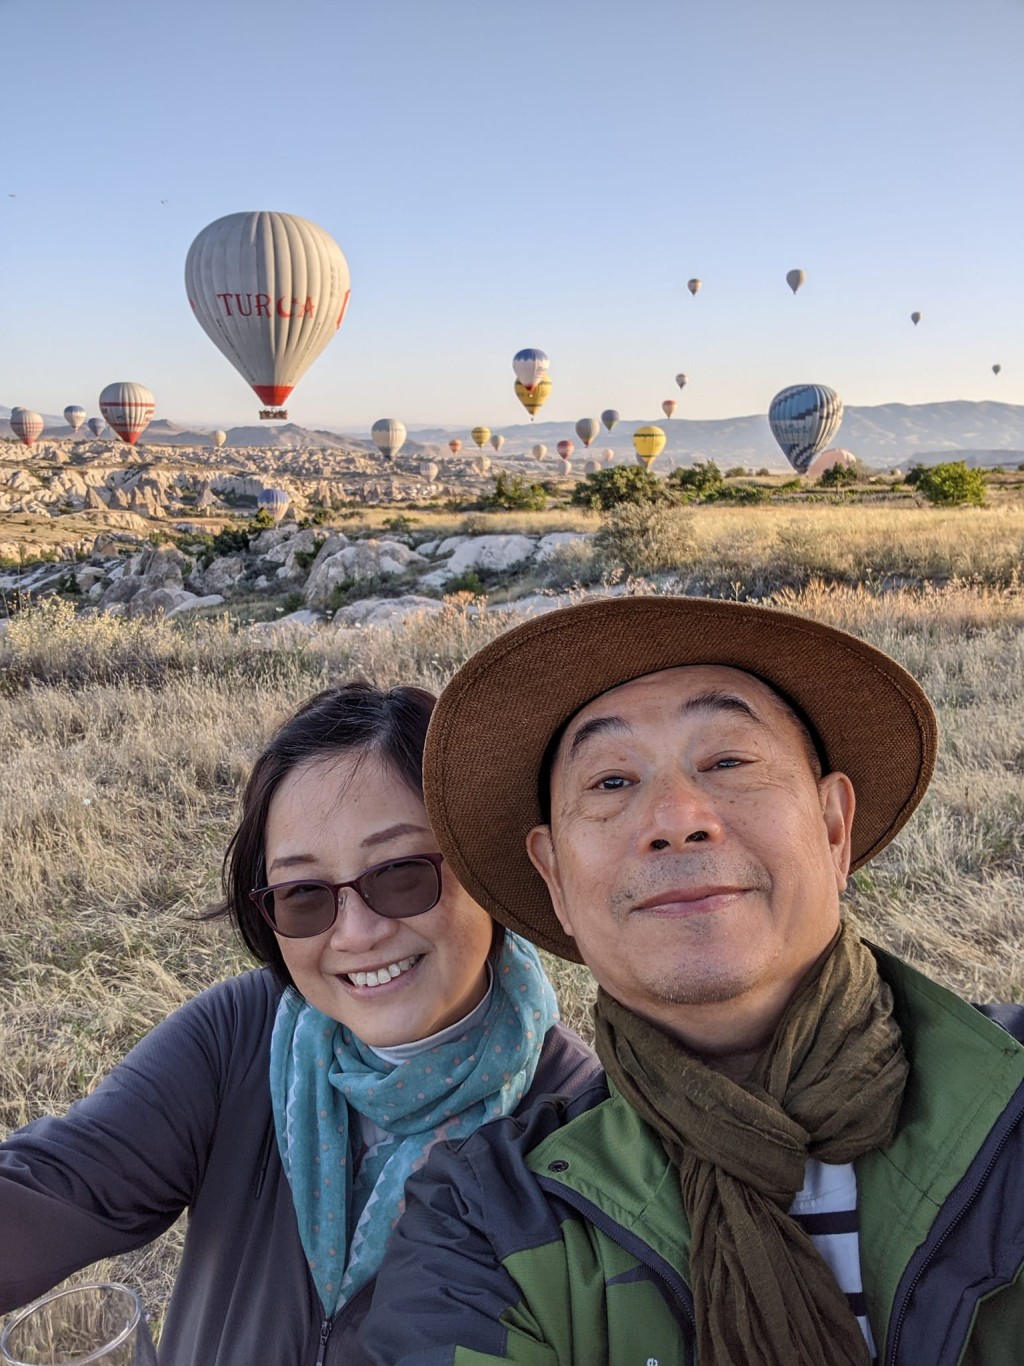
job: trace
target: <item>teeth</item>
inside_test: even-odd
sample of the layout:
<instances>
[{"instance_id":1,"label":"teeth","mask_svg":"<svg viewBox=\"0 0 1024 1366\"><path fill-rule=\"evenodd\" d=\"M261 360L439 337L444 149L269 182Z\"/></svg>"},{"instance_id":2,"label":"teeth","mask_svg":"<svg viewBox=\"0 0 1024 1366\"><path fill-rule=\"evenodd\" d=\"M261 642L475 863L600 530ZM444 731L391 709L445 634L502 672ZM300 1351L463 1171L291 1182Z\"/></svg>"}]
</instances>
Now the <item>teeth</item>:
<instances>
[{"instance_id":1,"label":"teeth","mask_svg":"<svg viewBox=\"0 0 1024 1366\"><path fill-rule=\"evenodd\" d=\"M406 971L419 961L419 955L414 955L377 970L348 974L349 980L359 987L369 986L374 987L389 982Z\"/></svg>"}]
</instances>

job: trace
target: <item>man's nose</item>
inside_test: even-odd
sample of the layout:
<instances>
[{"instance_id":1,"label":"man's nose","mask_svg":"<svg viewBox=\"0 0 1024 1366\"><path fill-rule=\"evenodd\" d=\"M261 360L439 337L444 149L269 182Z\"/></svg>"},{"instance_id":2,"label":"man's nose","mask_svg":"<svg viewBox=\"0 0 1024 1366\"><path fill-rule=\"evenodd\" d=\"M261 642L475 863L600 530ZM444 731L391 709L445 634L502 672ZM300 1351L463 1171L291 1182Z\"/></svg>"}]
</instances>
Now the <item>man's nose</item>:
<instances>
[{"instance_id":1,"label":"man's nose","mask_svg":"<svg viewBox=\"0 0 1024 1366\"><path fill-rule=\"evenodd\" d=\"M721 841L724 831L724 825L716 804L699 779L699 775L672 768L658 774L651 780L646 813L646 825L642 841L646 848L658 850L682 848L690 844Z\"/></svg>"}]
</instances>

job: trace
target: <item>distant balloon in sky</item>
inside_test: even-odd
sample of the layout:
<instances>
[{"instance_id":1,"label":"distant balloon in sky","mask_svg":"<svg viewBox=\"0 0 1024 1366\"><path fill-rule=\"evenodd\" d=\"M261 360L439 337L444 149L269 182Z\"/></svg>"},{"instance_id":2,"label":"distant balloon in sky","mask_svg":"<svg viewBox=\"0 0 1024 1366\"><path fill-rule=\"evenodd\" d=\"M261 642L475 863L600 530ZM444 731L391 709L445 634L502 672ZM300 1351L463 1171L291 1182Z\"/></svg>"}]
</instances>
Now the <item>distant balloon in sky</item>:
<instances>
[{"instance_id":1,"label":"distant balloon in sky","mask_svg":"<svg viewBox=\"0 0 1024 1366\"><path fill-rule=\"evenodd\" d=\"M239 371L267 407L260 417L286 417L283 407L295 385L337 332L345 315L350 295L350 275L346 259L334 239L316 224L292 214L262 211L230 214L211 223L198 234L188 253L185 269L186 290L196 318L214 343Z\"/></svg>"},{"instance_id":2,"label":"distant balloon in sky","mask_svg":"<svg viewBox=\"0 0 1024 1366\"><path fill-rule=\"evenodd\" d=\"M815 455L826 448L840 427L843 415L843 403L838 394L827 386L815 384L789 386L774 396L769 409L769 424L773 435L792 466L801 474L806 473Z\"/></svg>"},{"instance_id":3,"label":"distant balloon in sky","mask_svg":"<svg viewBox=\"0 0 1024 1366\"><path fill-rule=\"evenodd\" d=\"M461 450L463 444L460 439L454 438L448 442L448 447L453 456L457 456Z\"/></svg>"},{"instance_id":4,"label":"distant balloon in sky","mask_svg":"<svg viewBox=\"0 0 1024 1366\"><path fill-rule=\"evenodd\" d=\"M603 456L605 463L609 463L613 460L615 453L612 448L606 448L603 452Z\"/></svg>"},{"instance_id":5,"label":"distant balloon in sky","mask_svg":"<svg viewBox=\"0 0 1024 1366\"><path fill-rule=\"evenodd\" d=\"M96 438L100 437L107 425L105 419L101 418L93 418L88 420L87 425L90 431Z\"/></svg>"},{"instance_id":6,"label":"distant balloon in sky","mask_svg":"<svg viewBox=\"0 0 1024 1366\"><path fill-rule=\"evenodd\" d=\"M679 388L683 389L688 382L688 375L684 373L680 373L676 375L676 382Z\"/></svg>"},{"instance_id":7,"label":"distant balloon in sky","mask_svg":"<svg viewBox=\"0 0 1024 1366\"><path fill-rule=\"evenodd\" d=\"M799 290L806 280L806 273L800 269L792 269L786 273L786 281L794 294Z\"/></svg>"},{"instance_id":8,"label":"distant balloon in sky","mask_svg":"<svg viewBox=\"0 0 1024 1366\"><path fill-rule=\"evenodd\" d=\"M997 363L992 365L992 371L994 375L998 375L1001 371L1002 365Z\"/></svg>"},{"instance_id":9,"label":"distant balloon in sky","mask_svg":"<svg viewBox=\"0 0 1024 1366\"><path fill-rule=\"evenodd\" d=\"M702 280L698 278L694 277L687 282L687 287L692 296L695 296L700 290L702 286Z\"/></svg>"},{"instance_id":10,"label":"distant balloon in sky","mask_svg":"<svg viewBox=\"0 0 1024 1366\"><path fill-rule=\"evenodd\" d=\"M562 440L557 443L557 452L560 458L567 461L571 456L575 449L574 443L570 440Z\"/></svg>"},{"instance_id":11,"label":"distant balloon in sky","mask_svg":"<svg viewBox=\"0 0 1024 1366\"><path fill-rule=\"evenodd\" d=\"M389 460L393 458L405 443L407 432L403 423L397 419L389 418L382 418L375 422L371 429L371 436L375 444L385 459Z\"/></svg>"},{"instance_id":12,"label":"distant balloon in sky","mask_svg":"<svg viewBox=\"0 0 1024 1366\"><path fill-rule=\"evenodd\" d=\"M637 460L648 468L664 449L667 441L666 433L659 427L652 425L646 425L636 429L633 435L634 446Z\"/></svg>"},{"instance_id":13,"label":"distant balloon in sky","mask_svg":"<svg viewBox=\"0 0 1024 1366\"><path fill-rule=\"evenodd\" d=\"M912 323L916 326L921 320L923 314L919 311L914 311L910 315Z\"/></svg>"},{"instance_id":14,"label":"distant balloon in sky","mask_svg":"<svg viewBox=\"0 0 1024 1366\"><path fill-rule=\"evenodd\" d=\"M495 434L490 437L490 444L496 453L500 453L506 439L503 435Z\"/></svg>"},{"instance_id":15,"label":"distant balloon in sky","mask_svg":"<svg viewBox=\"0 0 1024 1366\"><path fill-rule=\"evenodd\" d=\"M124 442L134 446L152 419L155 408L155 400L151 392L142 385L132 382L116 382L105 387L99 397L99 407L107 423Z\"/></svg>"},{"instance_id":16,"label":"distant balloon in sky","mask_svg":"<svg viewBox=\"0 0 1024 1366\"><path fill-rule=\"evenodd\" d=\"M600 422L594 418L581 418L575 425L575 431L585 448L589 448L600 432Z\"/></svg>"},{"instance_id":17,"label":"distant balloon in sky","mask_svg":"<svg viewBox=\"0 0 1024 1366\"><path fill-rule=\"evenodd\" d=\"M215 448L220 449L225 443L227 439L227 433L223 430L219 429L211 432L211 439Z\"/></svg>"},{"instance_id":18,"label":"distant balloon in sky","mask_svg":"<svg viewBox=\"0 0 1024 1366\"><path fill-rule=\"evenodd\" d=\"M29 449L42 433L45 425L43 417L34 411L20 407L12 410L9 421L12 429L15 434Z\"/></svg>"},{"instance_id":19,"label":"distant balloon in sky","mask_svg":"<svg viewBox=\"0 0 1024 1366\"><path fill-rule=\"evenodd\" d=\"M532 421L535 414L546 401L550 394L553 383L547 374L542 374L531 391L517 379L514 385L514 391L516 396L529 413Z\"/></svg>"},{"instance_id":20,"label":"distant balloon in sky","mask_svg":"<svg viewBox=\"0 0 1024 1366\"><path fill-rule=\"evenodd\" d=\"M259 510L266 510L276 523L280 523L283 519L291 501L290 496L286 491L279 488L265 488L260 490L257 500Z\"/></svg>"},{"instance_id":21,"label":"distant balloon in sky","mask_svg":"<svg viewBox=\"0 0 1024 1366\"><path fill-rule=\"evenodd\" d=\"M532 451L533 456L539 461L543 459L547 456L548 452L546 445L538 443L533 446Z\"/></svg>"},{"instance_id":22,"label":"distant balloon in sky","mask_svg":"<svg viewBox=\"0 0 1024 1366\"><path fill-rule=\"evenodd\" d=\"M484 475L489 471L491 464L490 458L481 452L472 462L472 467L479 475Z\"/></svg>"},{"instance_id":23,"label":"distant balloon in sky","mask_svg":"<svg viewBox=\"0 0 1024 1366\"><path fill-rule=\"evenodd\" d=\"M536 348L525 348L516 353L512 362L514 372L517 380L531 394L539 381L548 371L550 362L546 353Z\"/></svg>"},{"instance_id":24,"label":"distant balloon in sky","mask_svg":"<svg viewBox=\"0 0 1024 1366\"><path fill-rule=\"evenodd\" d=\"M620 413L616 410L608 409L601 412L601 420L607 430L611 431L620 419Z\"/></svg>"},{"instance_id":25,"label":"distant balloon in sky","mask_svg":"<svg viewBox=\"0 0 1024 1366\"><path fill-rule=\"evenodd\" d=\"M662 402L661 406L663 412L667 418L671 419L678 406L677 400L670 399Z\"/></svg>"},{"instance_id":26,"label":"distant balloon in sky","mask_svg":"<svg viewBox=\"0 0 1024 1366\"><path fill-rule=\"evenodd\" d=\"M436 479L439 472L439 467L436 463L427 461L420 464L419 469L420 475L429 482L433 483Z\"/></svg>"},{"instance_id":27,"label":"distant balloon in sky","mask_svg":"<svg viewBox=\"0 0 1024 1366\"><path fill-rule=\"evenodd\" d=\"M485 426L478 426L471 430L471 437L478 448L482 448L489 440L491 435L490 429Z\"/></svg>"},{"instance_id":28,"label":"distant balloon in sky","mask_svg":"<svg viewBox=\"0 0 1024 1366\"><path fill-rule=\"evenodd\" d=\"M63 413L65 420L75 433L78 431L86 420L86 410L79 405L69 405L64 409Z\"/></svg>"}]
</instances>

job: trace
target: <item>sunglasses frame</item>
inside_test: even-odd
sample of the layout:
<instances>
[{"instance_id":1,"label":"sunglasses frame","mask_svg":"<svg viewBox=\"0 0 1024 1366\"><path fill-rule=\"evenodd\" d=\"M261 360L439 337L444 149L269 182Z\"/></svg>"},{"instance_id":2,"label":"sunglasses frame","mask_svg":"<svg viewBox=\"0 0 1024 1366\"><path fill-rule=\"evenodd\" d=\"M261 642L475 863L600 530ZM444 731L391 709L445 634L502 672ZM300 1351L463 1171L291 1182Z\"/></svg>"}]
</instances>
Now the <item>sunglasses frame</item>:
<instances>
[{"instance_id":1,"label":"sunglasses frame","mask_svg":"<svg viewBox=\"0 0 1024 1366\"><path fill-rule=\"evenodd\" d=\"M339 892L350 888L354 889L370 910L383 919L408 919L426 913L436 907L442 896L443 888L441 869L445 857L439 851L392 858L370 866L353 879L333 884L314 878L303 878L254 889L247 894L276 935L291 939L309 939L325 933L336 925L340 912ZM405 863L429 863L434 869L437 887L436 895L430 905L421 910L402 916L388 915L376 909L367 898L360 885L365 879L387 867ZM298 886L312 886L324 888L332 893L334 904L334 915L329 925L310 934L296 935L282 931L266 908L265 899L269 894Z\"/></svg>"}]
</instances>

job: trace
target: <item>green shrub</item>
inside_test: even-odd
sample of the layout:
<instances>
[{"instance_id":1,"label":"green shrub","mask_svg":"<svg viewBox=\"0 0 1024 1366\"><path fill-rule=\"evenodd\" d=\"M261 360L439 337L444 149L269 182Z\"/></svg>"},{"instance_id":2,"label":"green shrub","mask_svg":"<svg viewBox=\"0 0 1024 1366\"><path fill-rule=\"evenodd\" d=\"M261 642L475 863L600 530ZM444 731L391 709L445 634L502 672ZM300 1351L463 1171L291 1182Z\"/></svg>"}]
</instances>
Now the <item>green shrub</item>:
<instances>
[{"instance_id":1,"label":"green shrub","mask_svg":"<svg viewBox=\"0 0 1024 1366\"><path fill-rule=\"evenodd\" d=\"M393 533L401 534L408 533L413 527L419 523L420 519L400 513L383 521L383 529Z\"/></svg>"},{"instance_id":2,"label":"green shrub","mask_svg":"<svg viewBox=\"0 0 1024 1366\"><path fill-rule=\"evenodd\" d=\"M485 587L477 571L473 569L469 569L446 581L443 589L445 596L461 593L469 593L475 596L482 596L485 592Z\"/></svg>"},{"instance_id":3,"label":"green shrub","mask_svg":"<svg viewBox=\"0 0 1024 1366\"><path fill-rule=\"evenodd\" d=\"M724 483L718 487L711 490L701 498L702 502L731 502L744 505L764 503L770 500L770 491L755 485L733 483L735 484Z\"/></svg>"},{"instance_id":4,"label":"green shrub","mask_svg":"<svg viewBox=\"0 0 1024 1366\"><path fill-rule=\"evenodd\" d=\"M294 559L297 566L305 571L310 570L320 550L325 542L325 538L314 538L313 548L308 551L298 550L294 552Z\"/></svg>"},{"instance_id":5,"label":"green shrub","mask_svg":"<svg viewBox=\"0 0 1024 1366\"><path fill-rule=\"evenodd\" d=\"M927 472L927 467L919 463L912 465L904 477L904 484L911 487L916 487L920 480L921 476Z\"/></svg>"},{"instance_id":6,"label":"green shrub","mask_svg":"<svg viewBox=\"0 0 1024 1366\"><path fill-rule=\"evenodd\" d=\"M619 465L610 468L597 470L575 485L570 501L572 505L605 512L624 505L648 505L666 502L668 497L663 483L646 468L634 465Z\"/></svg>"},{"instance_id":7,"label":"green shrub","mask_svg":"<svg viewBox=\"0 0 1024 1366\"><path fill-rule=\"evenodd\" d=\"M724 473L724 479L728 479L748 477L750 472L744 466L735 466L727 469Z\"/></svg>"},{"instance_id":8,"label":"green shrub","mask_svg":"<svg viewBox=\"0 0 1024 1366\"><path fill-rule=\"evenodd\" d=\"M704 462L697 462L691 467L681 467L674 470L668 477L668 485L693 498L706 500L714 497L722 487L724 482L722 473L716 462L711 460Z\"/></svg>"},{"instance_id":9,"label":"green shrub","mask_svg":"<svg viewBox=\"0 0 1024 1366\"><path fill-rule=\"evenodd\" d=\"M858 479L858 472L855 467L840 464L836 464L823 471L818 481L819 485L824 488L841 488L850 486L856 483Z\"/></svg>"},{"instance_id":10,"label":"green shrub","mask_svg":"<svg viewBox=\"0 0 1024 1366\"><path fill-rule=\"evenodd\" d=\"M605 575L620 571L637 574L654 574L672 572L688 566L693 560L696 548L692 530L693 514L677 507L653 504L624 504L608 513L593 542L595 564Z\"/></svg>"},{"instance_id":11,"label":"green shrub","mask_svg":"<svg viewBox=\"0 0 1024 1366\"><path fill-rule=\"evenodd\" d=\"M291 591L285 597L282 604L283 612L289 614L296 612L303 608L304 604L304 600L302 594L296 591Z\"/></svg>"},{"instance_id":12,"label":"green shrub","mask_svg":"<svg viewBox=\"0 0 1024 1366\"><path fill-rule=\"evenodd\" d=\"M487 509L510 511L544 511L547 505L547 493L543 485L527 481L522 475L510 475L503 471L495 475L493 492L483 499L483 504Z\"/></svg>"},{"instance_id":13,"label":"green shrub","mask_svg":"<svg viewBox=\"0 0 1024 1366\"><path fill-rule=\"evenodd\" d=\"M983 471L969 468L963 461L940 463L922 472L916 482L917 489L931 504L939 506L984 505L987 487Z\"/></svg>"}]
</instances>

